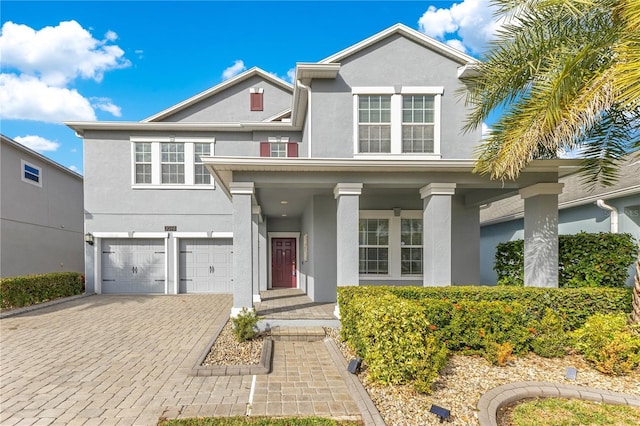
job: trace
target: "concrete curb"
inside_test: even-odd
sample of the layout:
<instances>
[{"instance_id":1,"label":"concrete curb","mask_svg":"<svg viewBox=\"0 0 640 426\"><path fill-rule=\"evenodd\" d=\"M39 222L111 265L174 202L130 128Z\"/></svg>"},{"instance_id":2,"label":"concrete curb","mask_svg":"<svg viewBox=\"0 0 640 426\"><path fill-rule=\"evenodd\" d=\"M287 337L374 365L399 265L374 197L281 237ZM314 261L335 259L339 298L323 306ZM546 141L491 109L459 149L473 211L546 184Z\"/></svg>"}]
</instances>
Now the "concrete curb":
<instances>
[{"instance_id":1,"label":"concrete curb","mask_svg":"<svg viewBox=\"0 0 640 426\"><path fill-rule=\"evenodd\" d=\"M202 364L210 352L213 345L227 323L229 319L227 316L227 320L222 323L214 333L212 338L208 343L202 353L198 358L194 366L190 371L190 375L195 376L229 376L252 375L269 374L271 370L273 351L273 340L270 338L265 338L263 348L261 354L260 363L256 365L211 366L203 366Z\"/></svg>"},{"instance_id":2,"label":"concrete curb","mask_svg":"<svg viewBox=\"0 0 640 426\"><path fill-rule=\"evenodd\" d=\"M640 397L632 395L587 387L547 382L515 382L491 389L482 396L478 403L478 419L481 426L497 426L497 412L500 407L516 401L528 398L545 397L572 398L616 405L626 405L640 407Z\"/></svg>"},{"instance_id":3,"label":"concrete curb","mask_svg":"<svg viewBox=\"0 0 640 426\"><path fill-rule=\"evenodd\" d=\"M41 309L60 304L95 295L95 293L86 293L84 294L61 298L38 304L14 309L8 311L0 312L0 319L6 318Z\"/></svg>"},{"instance_id":4,"label":"concrete curb","mask_svg":"<svg viewBox=\"0 0 640 426\"><path fill-rule=\"evenodd\" d=\"M347 362L334 341L330 338L325 338L323 342L327 348L329 354L339 371L347 386L354 401L360 410L362 419L366 426L384 426L386 425L383 419L366 390L359 380L357 376L348 372L347 369L348 365Z\"/></svg>"}]
</instances>

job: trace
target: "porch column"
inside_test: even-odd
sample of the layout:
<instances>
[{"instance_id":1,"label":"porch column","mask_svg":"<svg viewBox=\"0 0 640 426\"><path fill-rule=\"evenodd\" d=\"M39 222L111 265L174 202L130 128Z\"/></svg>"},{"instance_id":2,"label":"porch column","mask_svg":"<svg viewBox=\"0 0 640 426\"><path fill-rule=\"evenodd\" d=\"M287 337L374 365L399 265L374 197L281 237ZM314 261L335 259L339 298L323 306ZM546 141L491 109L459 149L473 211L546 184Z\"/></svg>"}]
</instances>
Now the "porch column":
<instances>
[{"instance_id":1,"label":"porch column","mask_svg":"<svg viewBox=\"0 0 640 426\"><path fill-rule=\"evenodd\" d=\"M253 307L252 299L253 265L253 258L252 249L253 243L252 232L253 228L252 219L252 206L255 188L253 182L232 182L230 185L230 192L232 196L233 228L233 292L234 298L231 316L236 317L243 307L250 309Z\"/></svg>"},{"instance_id":2,"label":"porch column","mask_svg":"<svg viewBox=\"0 0 640 426\"><path fill-rule=\"evenodd\" d=\"M431 183L420 189L420 194L423 201L423 286L449 286L452 282L452 216L452 198L455 193L456 183Z\"/></svg>"},{"instance_id":3,"label":"porch column","mask_svg":"<svg viewBox=\"0 0 640 426\"><path fill-rule=\"evenodd\" d=\"M337 201L337 234L336 238L337 242L337 286L359 285L359 238L358 234L359 224L359 197L362 191L363 183L338 183L334 189L334 195Z\"/></svg>"},{"instance_id":4,"label":"porch column","mask_svg":"<svg viewBox=\"0 0 640 426\"><path fill-rule=\"evenodd\" d=\"M259 282L260 280L260 265L262 261L259 250L259 225L262 221L262 213L260 205L252 205L252 247L253 259L252 298L253 303L261 303Z\"/></svg>"},{"instance_id":5,"label":"porch column","mask_svg":"<svg viewBox=\"0 0 640 426\"><path fill-rule=\"evenodd\" d=\"M558 288L558 194L562 193L563 183L539 183L520 190L520 194L524 201L524 280L525 286Z\"/></svg>"}]
</instances>

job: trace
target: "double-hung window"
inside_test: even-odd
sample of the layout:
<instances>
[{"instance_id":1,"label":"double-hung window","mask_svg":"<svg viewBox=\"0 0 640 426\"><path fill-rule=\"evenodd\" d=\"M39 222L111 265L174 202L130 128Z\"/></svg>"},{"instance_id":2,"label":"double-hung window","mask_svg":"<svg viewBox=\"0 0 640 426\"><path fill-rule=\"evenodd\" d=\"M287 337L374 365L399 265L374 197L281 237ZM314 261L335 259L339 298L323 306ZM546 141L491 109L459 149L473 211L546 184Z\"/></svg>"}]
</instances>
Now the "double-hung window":
<instances>
[{"instance_id":1,"label":"double-hung window","mask_svg":"<svg viewBox=\"0 0 640 426\"><path fill-rule=\"evenodd\" d=\"M402 153L434 153L434 147L435 107L435 95L402 95L403 104L402 119Z\"/></svg>"},{"instance_id":2,"label":"double-hung window","mask_svg":"<svg viewBox=\"0 0 640 426\"><path fill-rule=\"evenodd\" d=\"M353 87L352 92L354 99L354 151L356 156L382 155L386 157L403 156L419 156L427 158L440 158L440 114L441 98L444 91L444 87Z\"/></svg>"},{"instance_id":3,"label":"double-hung window","mask_svg":"<svg viewBox=\"0 0 640 426\"><path fill-rule=\"evenodd\" d=\"M268 137L268 142L260 142L260 156L263 157L281 158L294 157L298 157L298 142L290 142L289 137Z\"/></svg>"},{"instance_id":4,"label":"double-hung window","mask_svg":"<svg viewBox=\"0 0 640 426\"><path fill-rule=\"evenodd\" d=\"M387 275L389 272L389 221L386 219L361 219L359 222L359 268L360 274L367 275Z\"/></svg>"},{"instance_id":5,"label":"double-hung window","mask_svg":"<svg viewBox=\"0 0 640 426\"><path fill-rule=\"evenodd\" d=\"M358 137L359 151L366 153L387 153L391 152L391 95L361 95L358 99Z\"/></svg>"},{"instance_id":6,"label":"double-hung window","mask_svg":"<svg viewBox=\"0 0 640 426\"><path fill-rule=\"evenodd\" d=\"M211 176L210 174L202 162L201 157L210 155L211 144L207 143L194 143L194 182L196 185L207 184L211 184Z\"/></svg>"},{"instance_id":7,"label":"double-hung window","mask_svg":"<svg viewBox=\"0 0 640 426\"><path fill-rule=\"evenodd\" d=\"M360 212L359 227L359 274L365 278L373 278L414 279L423 275L423 227L421 215L422 211L401 211L400 216L391 211L382 211L364 210Z\"/></svg>"},{"instance_id":8,"label":"double-hung window","mask_svg":"<svg viewBox=\"0 0 640 426\"><path fill-rule=\"evenodd\" d=\"M185 181L184 148L184 144L180 143L161 143L161 169L162 177L161 182L171 184L183 184Z\"/></svg>"},{"instance_id":9,"label":"double-hung window","mask_svg":"<svg viewBox=\"0 0 640 426\"><path fill-rule=\"evenodd\" d=\"M131 137L132 147L132 186L139 189L150 188L180 188L207 189L213 186L213 179L204 164L202 158L213 155L215 138L201 137Z\"/></svg>"}]
</instances>

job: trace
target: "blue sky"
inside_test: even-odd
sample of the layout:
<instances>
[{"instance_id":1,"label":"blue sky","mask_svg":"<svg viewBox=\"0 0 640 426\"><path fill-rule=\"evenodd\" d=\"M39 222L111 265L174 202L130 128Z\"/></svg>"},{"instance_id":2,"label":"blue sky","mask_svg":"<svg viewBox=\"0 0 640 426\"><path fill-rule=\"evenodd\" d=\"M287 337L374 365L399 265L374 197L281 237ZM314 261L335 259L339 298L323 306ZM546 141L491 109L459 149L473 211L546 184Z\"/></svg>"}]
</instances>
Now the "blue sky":
<instances>
[{"instance_id":1,"label":"blue sky","mask_svg":"<svg viewBox=\"0 0 640 426\"><path fill-rule=\"evenodd\" d=\"M32 148L63 165L82 173L82 142L62 121L88 120L111 121L139 121L255 65L288 81L296 62L315 62L399 22L476 56L480 55L486 42L496 30L498 24L493 22L488 0L462 0L456 3L448 1L235 1L231 2L215 1L174 2L170 1L70 1L2 1L0 45L0 129L2 133Z\"/></svg>"}]
</instances>

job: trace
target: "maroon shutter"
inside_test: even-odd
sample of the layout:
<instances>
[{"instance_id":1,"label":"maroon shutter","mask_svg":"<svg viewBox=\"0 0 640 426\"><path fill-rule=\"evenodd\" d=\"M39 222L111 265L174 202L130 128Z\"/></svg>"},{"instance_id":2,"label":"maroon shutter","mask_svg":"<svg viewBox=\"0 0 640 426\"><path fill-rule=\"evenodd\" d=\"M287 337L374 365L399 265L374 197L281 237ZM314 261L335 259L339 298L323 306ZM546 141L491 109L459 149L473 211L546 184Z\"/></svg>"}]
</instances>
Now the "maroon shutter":
<instances>
[{"instance_id":1,"label":"maroon shutter","mask_svg":"<svg viewBox=\"0 0 640 426\"><path fill-rule=\"evenodd\" d=\"M269 142L260 142L260 157L270 157L270 146Z\"/></svg>"},{"instance_id":2,"label":"maroon shutter","mask_svg":"<svg viewBox=\"0 0 640 426\"><path fill-rule=\"evenodd\" d=\"M253 111L263 111L263 93L250 93L250 110Z\"/></svg>"},{"instance_id":3,"label":"maroon shutter","mask_svg":"<svg viewBox=\"0 0 640 426\"><path fill-rule=\"evenodd\" d=\"M287 157L298 157L298 143L296 142L291 142L287 144Z\"/></svg>"}]
</instances>

